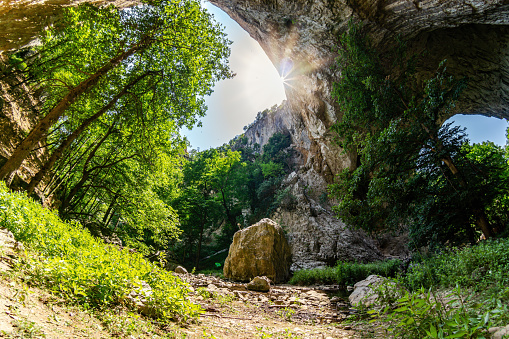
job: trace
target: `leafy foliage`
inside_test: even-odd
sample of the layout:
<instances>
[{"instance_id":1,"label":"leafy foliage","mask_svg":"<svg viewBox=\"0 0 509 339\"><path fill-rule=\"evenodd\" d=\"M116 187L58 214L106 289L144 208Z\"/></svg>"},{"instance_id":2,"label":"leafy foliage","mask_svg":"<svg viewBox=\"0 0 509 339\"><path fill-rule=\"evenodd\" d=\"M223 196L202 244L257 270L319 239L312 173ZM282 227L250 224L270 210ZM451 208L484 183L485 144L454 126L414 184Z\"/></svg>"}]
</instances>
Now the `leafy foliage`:
<instances>
[{"instance_id":1,"label":"leafy foliage","mask_svg":"<svg viewBox=\"0 0 509 339\"><path fill-rule=\"evenodd\" d=\"M421 289L413 293L403 290L391 292L396 294L401 293L402 297L388 304L381 308L368 311L374 321L381 321L389 335L399 338L482 338L489 337L488 330L496 324L503 324L507 319L508 307L497 298L492 298L495 303L494 307L487 309L483 309L481 304L472 304L472 300L464 296L464 291L457 287L450 293L441 297L431 290Z\"/></svg>"},{"instance_id":2,"label":"leafy foliage","mask_svg":"<svg viewBox=\"0 0 509 339\"><path fill-rule=\"evenodd\" d=\"M455 248L445 251L440 254L427 258L422 258L415 263L411 265L407 273L402 279L403 284L413 291L421 287L428 288L432 286L441 287L452 287L456 286L472 288L480 292L491 289L494 291L502 291L509 283L509 275L507 274L509 267L509 239L498 239L496 240L482 242L474 246L470 246L462 248Z\"/></svg>"},{"instance_id":3,"label":"leafy foliage","mask_svg":"<svg viewBox=\"0 0 509 339\"><path fill-rule=\"evenodd\" d=\"M106 245L93 237L77 223L63 223L56 214L44 208L21 193L9 193L4 183L0 183L0 226L8 229L21 241L37 254L28 257L25 264L27 270L31 276L30 280L44 285L60 295L85 306L101 308L127 303L128 294L142 287L142 283L146 282L151 286L153 293L146 296L149 307L153 308L155 316L166 322L175 319L186 321L198 315L201 309L187 300L188 285L170 273L146 261L140 253L130 253L128 249L121 250L113 246Z\"/></svg>"},{"instance_id":4,"label":"leafy foliage","mask_svg":"<svg viewBox=\"0 0 509 339\"><path fill-rule=\"evenodd\" d=\"M219 26L213 23L211 16L201 9L199 1L191 0L179 1L159 0L124 10L119 10L112 6L100 8L85 4L75 8L69 7L63 19L46 31L41 38L42 44L24 60L28 63L26 71L13 70L4 76L22 80L16 85L27 84L33 93L44 93L44 99L39 114L44 115L0 169L0 180L9 177L14 172L36 144L43 141L48 131L58 120L68 135L61 145L69 147L77 132L82 133L84 128L99 118L115 120L119 110L133 123L152 124L156 126L161 122L167 129L169 121L173 123L166 135L176 134L181 126L193 127L198 116L204 116L205 110L203 96L209 94L215 81L231 76L227 64L229 42ZM44 170L51 169L54 158Z\"/></svg>"},{"instance_id":5,"label":"leafy foliage","mask_svg":"<svg viewBox=\"0 0 509 339\"><path fill-rule=\"evenodd\" d=\"M170 204L179 212L183 232L183 242L175 245L174 250L180 254L183 261L194 252L194 267L198 268L204 242L208 243L212 241L212 233L220 230L218 247L228 246L237 227L237 220L241 214L241 203L236 197L238 175L242 172L242 165L240 161L240 153L228 149L222 150L212 149L205 151L191 153L183 168L183 176L180 186L180 192Z\"/></svg>"},{"instance_id":6,"label":"leafy foliage","mask_svg":"<svg viewBox=\"0 0 509 339\"><path fill-rule=\"evenodd\" d=\"M39 141L48 151L49 157L29 184L28 192L36 188L45 196L56 195L61 202L60 215L69 220L77 220L96 231L96 235L118 234L125 243L146 253L162 249L175 237L178 221L175 211L166 203L175 185L171 182L186 144L179 134L180 128L184 126L191 128L206 111L203 96L210 94L215 81L233 76L228 68L229 42L222 30L209 13L202 9L199 1L191 0L176 1L160 0L121 10L112 6L99 8L89 4L67 8L61 20L43 32L40 45L33 50L20 51L11 56L11 69L2 74L2 78L9 78L15 87L23 85L36 97L41 99L41 106L36 108L41 119L20 147L0 170L2 178L16 169L16 164L28 155L22 151L32 149ZM22 60L27 67L20 67Z\"/></svg>"},{"instance_id":7,"label":"leafy foliage","mask_svg":"<svg viewBox=\"0 0 509 339\"><path fill-rule=\"evenodd\" d=\"M480 147L469 148L463 145L466 141L464 131L449 124L440 126L439 121L450 115L455 102L465 85L465 81L457 81L446 73L445 61L439 65L434 75L424 81L414 78L414 71L417 58L404 55L404 44L382 56L373 47L361 27L350 23L349 31L342 36L337 63L341 70L341 77L335 86L334 93L344 114L341 121L334 126L340 145L356 160L356 168L342 172L330 189L331 194L340 201L334 208L338 216L350 224L374 232L387 228L398 229L403 225L409 225L414 246L428 245L439 246L443 244L476 240L481 230L487 238L493 234L493 228L486 214L490 206L505 193L506 181L505 168L501 164L500 152ZM474 152L486 152L484 156L475 156Z\"/></svg>"},{"instance_id":8,"label":"leafy foliage","mask_svg":"<svg viewBox=\"0 0 509 339\"><path fill-rule=\"evenodd\" d=\"M334 267L320 268L296 271L289 282L291 284L307 285L320 284L337 284L341 286L353 285L357 282L365 279L370 275L374 274L386 277L395 277L399 270L401 264L401 260L390 260L384 261L363 264L361 263L340 262Z\"/></svg>"},{"instance_id":9,"label":"leafy foliage","mask_svg":"<svg viewBox=\"0 0 509 339\"><path fill-rule=\"evenodd\" d=\"M424 257L411 264L407 272L396 279L390 288L381 287L375 291L379 296L376 307L367 312L378 326L384 328L395 338L475 338L488 337L487 330L495 326L504 326L509 319L508 307L509 296L508 281L509 249L507 238L482 242L475 246L469 246L459 249L452 249L431 257Z\"/></svg>"}]
</instances>

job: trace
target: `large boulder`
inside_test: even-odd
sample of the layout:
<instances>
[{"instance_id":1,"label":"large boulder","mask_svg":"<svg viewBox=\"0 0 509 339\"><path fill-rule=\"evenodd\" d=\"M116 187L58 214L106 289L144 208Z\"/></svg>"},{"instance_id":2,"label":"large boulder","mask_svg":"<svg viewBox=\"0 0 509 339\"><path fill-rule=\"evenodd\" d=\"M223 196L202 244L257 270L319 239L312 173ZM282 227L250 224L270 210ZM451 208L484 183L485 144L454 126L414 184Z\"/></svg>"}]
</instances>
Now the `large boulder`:
<instances>
[{"instance_id":1,"label":"large boulder","mask_svg":"<svg viewBox=\"0 0 509 339\"><path fill-rule=\"evenodd\" d=\"M258 276L265 276L277 283L285 281L289 278L291 261L291 251L282 228L275 222L269 219L262 219L261 221L249 227L235 233L224 267L224 274L227 278L238 281L249 281Z\"/></svg>"}]
</instances>

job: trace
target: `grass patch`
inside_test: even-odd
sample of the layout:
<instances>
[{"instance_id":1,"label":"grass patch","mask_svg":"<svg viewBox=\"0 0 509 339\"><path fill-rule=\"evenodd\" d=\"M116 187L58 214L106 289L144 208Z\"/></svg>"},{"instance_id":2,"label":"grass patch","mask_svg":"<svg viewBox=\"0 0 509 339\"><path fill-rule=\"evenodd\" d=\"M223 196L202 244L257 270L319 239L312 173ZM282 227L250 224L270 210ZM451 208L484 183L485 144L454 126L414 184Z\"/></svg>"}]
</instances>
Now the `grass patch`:
<instances>
[{"instance_id":1,"label":"grass patch","mask_svg":"<svg viewBox=\"0 0 509 339\"><path fill-rule=\"evenodd\" d=\"M46 209L23 194L9 192L4 183L0 182L0 227L10 230L17 239L33 250L35 254L26 257L24 268L28 275L31 283L42 285L59 295L87 307L103 309L118 305L129 306L128 295L134 291L143 291L144 282L150 286L151 292L141 296L146 300L146 304L152 311L153 316L166 323L173 320L186 321L198 316L201 311L200 307L188 301L189 286L177 277L144 259L141 254L131 253L125 249L121 250L114 246L105 244L94 237L78 223L65 223L53 212Z\"/></svg>"},{"instance_id":2,"label":"grass patch","mask_svg":"<svg viewBox=\"0 0 509 339\"><path fill-rule=\"evenodd\" d=\"M295 285L331 284L337 284L343 286L352 285L366 278L370 275L375 274L387 277L395 277L400 267L401 261L397 260L388 260L364 264L362 263L339 262L335 267L330 267L322 269L318 268L316 269L302 270L295 272L289 283Z\"/></svg>"}]
</instances>

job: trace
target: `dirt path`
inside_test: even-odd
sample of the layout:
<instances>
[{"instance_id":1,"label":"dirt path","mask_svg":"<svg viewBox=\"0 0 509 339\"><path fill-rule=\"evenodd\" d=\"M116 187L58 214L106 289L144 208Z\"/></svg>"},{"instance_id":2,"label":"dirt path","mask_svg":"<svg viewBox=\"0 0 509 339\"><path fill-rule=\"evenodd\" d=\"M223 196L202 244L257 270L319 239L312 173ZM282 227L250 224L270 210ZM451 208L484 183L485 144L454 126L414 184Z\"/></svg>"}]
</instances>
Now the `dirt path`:
<instances>
[{"instance_id":1,"label":"dirt path","mask_svg":"<svg viewBox=\"0 0 509 339\"><path fill-rule=\"evenodd\" d=\"M248 291L245 284L238 284L229 282L210 276L185 274L180 276L189 282L195 291L192 297L195 302L200 303L206 312L201 318L200 325L190 327L187 332L191 338L202 338L196 331L202 329L213 338L344 338L351 338L354 334L350 327L342 325L348 311L348 306L338 298L329 299L328 295L320 290L290 286L273 286L269 292L265 293Z\"/></svg>"},{"instance_id":2,"label":"dirt path","mask_svg":"<svg viewBox=\"0 0 509 339\"><path fill-rule=\"evenodd\" d=\"M68 305L62 300L41 289L29 287L12 267L23 251L23 245L16 242L10 233L0 229L0 337L9 338L130 338L315 338L326 339L353 338L355 333L341 323L348 312L347 304L337 298L330 299L322 290L289 286L274 286L266 293L248 291L245 285L228 282L210 276L185 274L180 277L192 284L194 291L189 297L195 302L201 304L205 312L196 323L183 327L176 326L164 327L154 326L153 321L117 310L100 314L99 318L93 314Z\"/></svg>"}]
</instances>

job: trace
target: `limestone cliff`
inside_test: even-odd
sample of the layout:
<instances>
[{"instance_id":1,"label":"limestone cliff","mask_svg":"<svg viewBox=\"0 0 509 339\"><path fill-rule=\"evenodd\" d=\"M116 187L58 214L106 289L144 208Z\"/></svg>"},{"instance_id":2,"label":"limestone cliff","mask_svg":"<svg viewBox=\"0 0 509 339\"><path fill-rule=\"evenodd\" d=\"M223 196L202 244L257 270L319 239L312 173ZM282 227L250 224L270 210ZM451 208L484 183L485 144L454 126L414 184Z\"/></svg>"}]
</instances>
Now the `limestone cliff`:
<instances>
[{"instance_id":1,"label":"limestone cliff","mask_svg":"<svg viewBox=\"0 0 509 339\"><path fill-rule=\"evenodd\" d=\"M0 0L0 52L8 50L17 49L31 42L39 33L42 29L56 21L61 13L63 8L67 6L77 5L83 2L87 2L99 5L113 4L119 7L124 8L138 3L141 1L131 0L92 0L88 1L78 0Z\"/></svg>"},{"instance_id":2,"label":"limestone cliff","mask_svg":"<svg viewBox=\"0 0 509 339\"><path fill-rule=\"evenodd\" d=\"M296 202L282 207L271 217L287 228L294 262L292 269L316 267L332 263L336 260L370 260L381 258L376 243L360 233L350 230L339 220L335 218L324 196L327 184L339 170L349 167L355 160L343 155L334 142L328 128L342 116L331 94L332 85L338 75L332 67L335 59L334 47L340 34L345 30L348 20L363 21L377 44L386 49L396 35L408 40L409 47L416 53L428 50L427 60L417 72L423 77L434 71L441 60L448 59L448 71L457 76L470 78L469 86L457 108L457 112L509 118L509 1L397 1L267 0L210 0L224 10L259 42L281 74L286 76L286 93L288 100L278 111L260 119L245 132L249 140L263 145L273 133L284 130L290 132L294 146L298 150L300 169L291 175L285 182ZM392 244L393 237L385 237L382 250L387 255L404 253L405 249Z\"/></svg>"},{"instance_id":3,"label":"limestone cliff","mask_svg":"<svg viewBox=\"0 0 509 339\"><path fill-rule=\"evenodd\" d=\"M4 163L24 136L28 134L38 118L36 113L40 102L30 92L24 85L12 87L10 82L4 79L0 79L0 110L2 113L0 116L0 166ZM46 154L42 147L40 148L25 161L24 161L19 171L13 177L9 178L12 189L17 189L22 188L37 171ZM0 71L4 70L5 66L5 61L0 55Z\"/></svg>"},{"instance_id":4,"label":"limestone cliff","mask_svg":"<svg viewBox=\"0 0 509 339\"><path fill-rule=\"evenodd\" d=\"M327 195L327 180L332 180L330 169L320 167L319 164L325 163L320 157L321 153L314 150L301 117L285 101L282 105L259 113L257 118L247 129L244 134L250 146L258 143L262 148L275 133L286 133L291 135L294 159L290 161L295 169L283 182L280 190L285 190L286 196L274 214L265 216L274 220L284 227L290 245L292 257L291 271L334 265L338 260L366 262L383 259L377 242L369 238L363 232L351 230L340 220L336 218L331 208L331 203ZM315 168L321 171L321 175Z\"/></svg>"}]
</instances>

